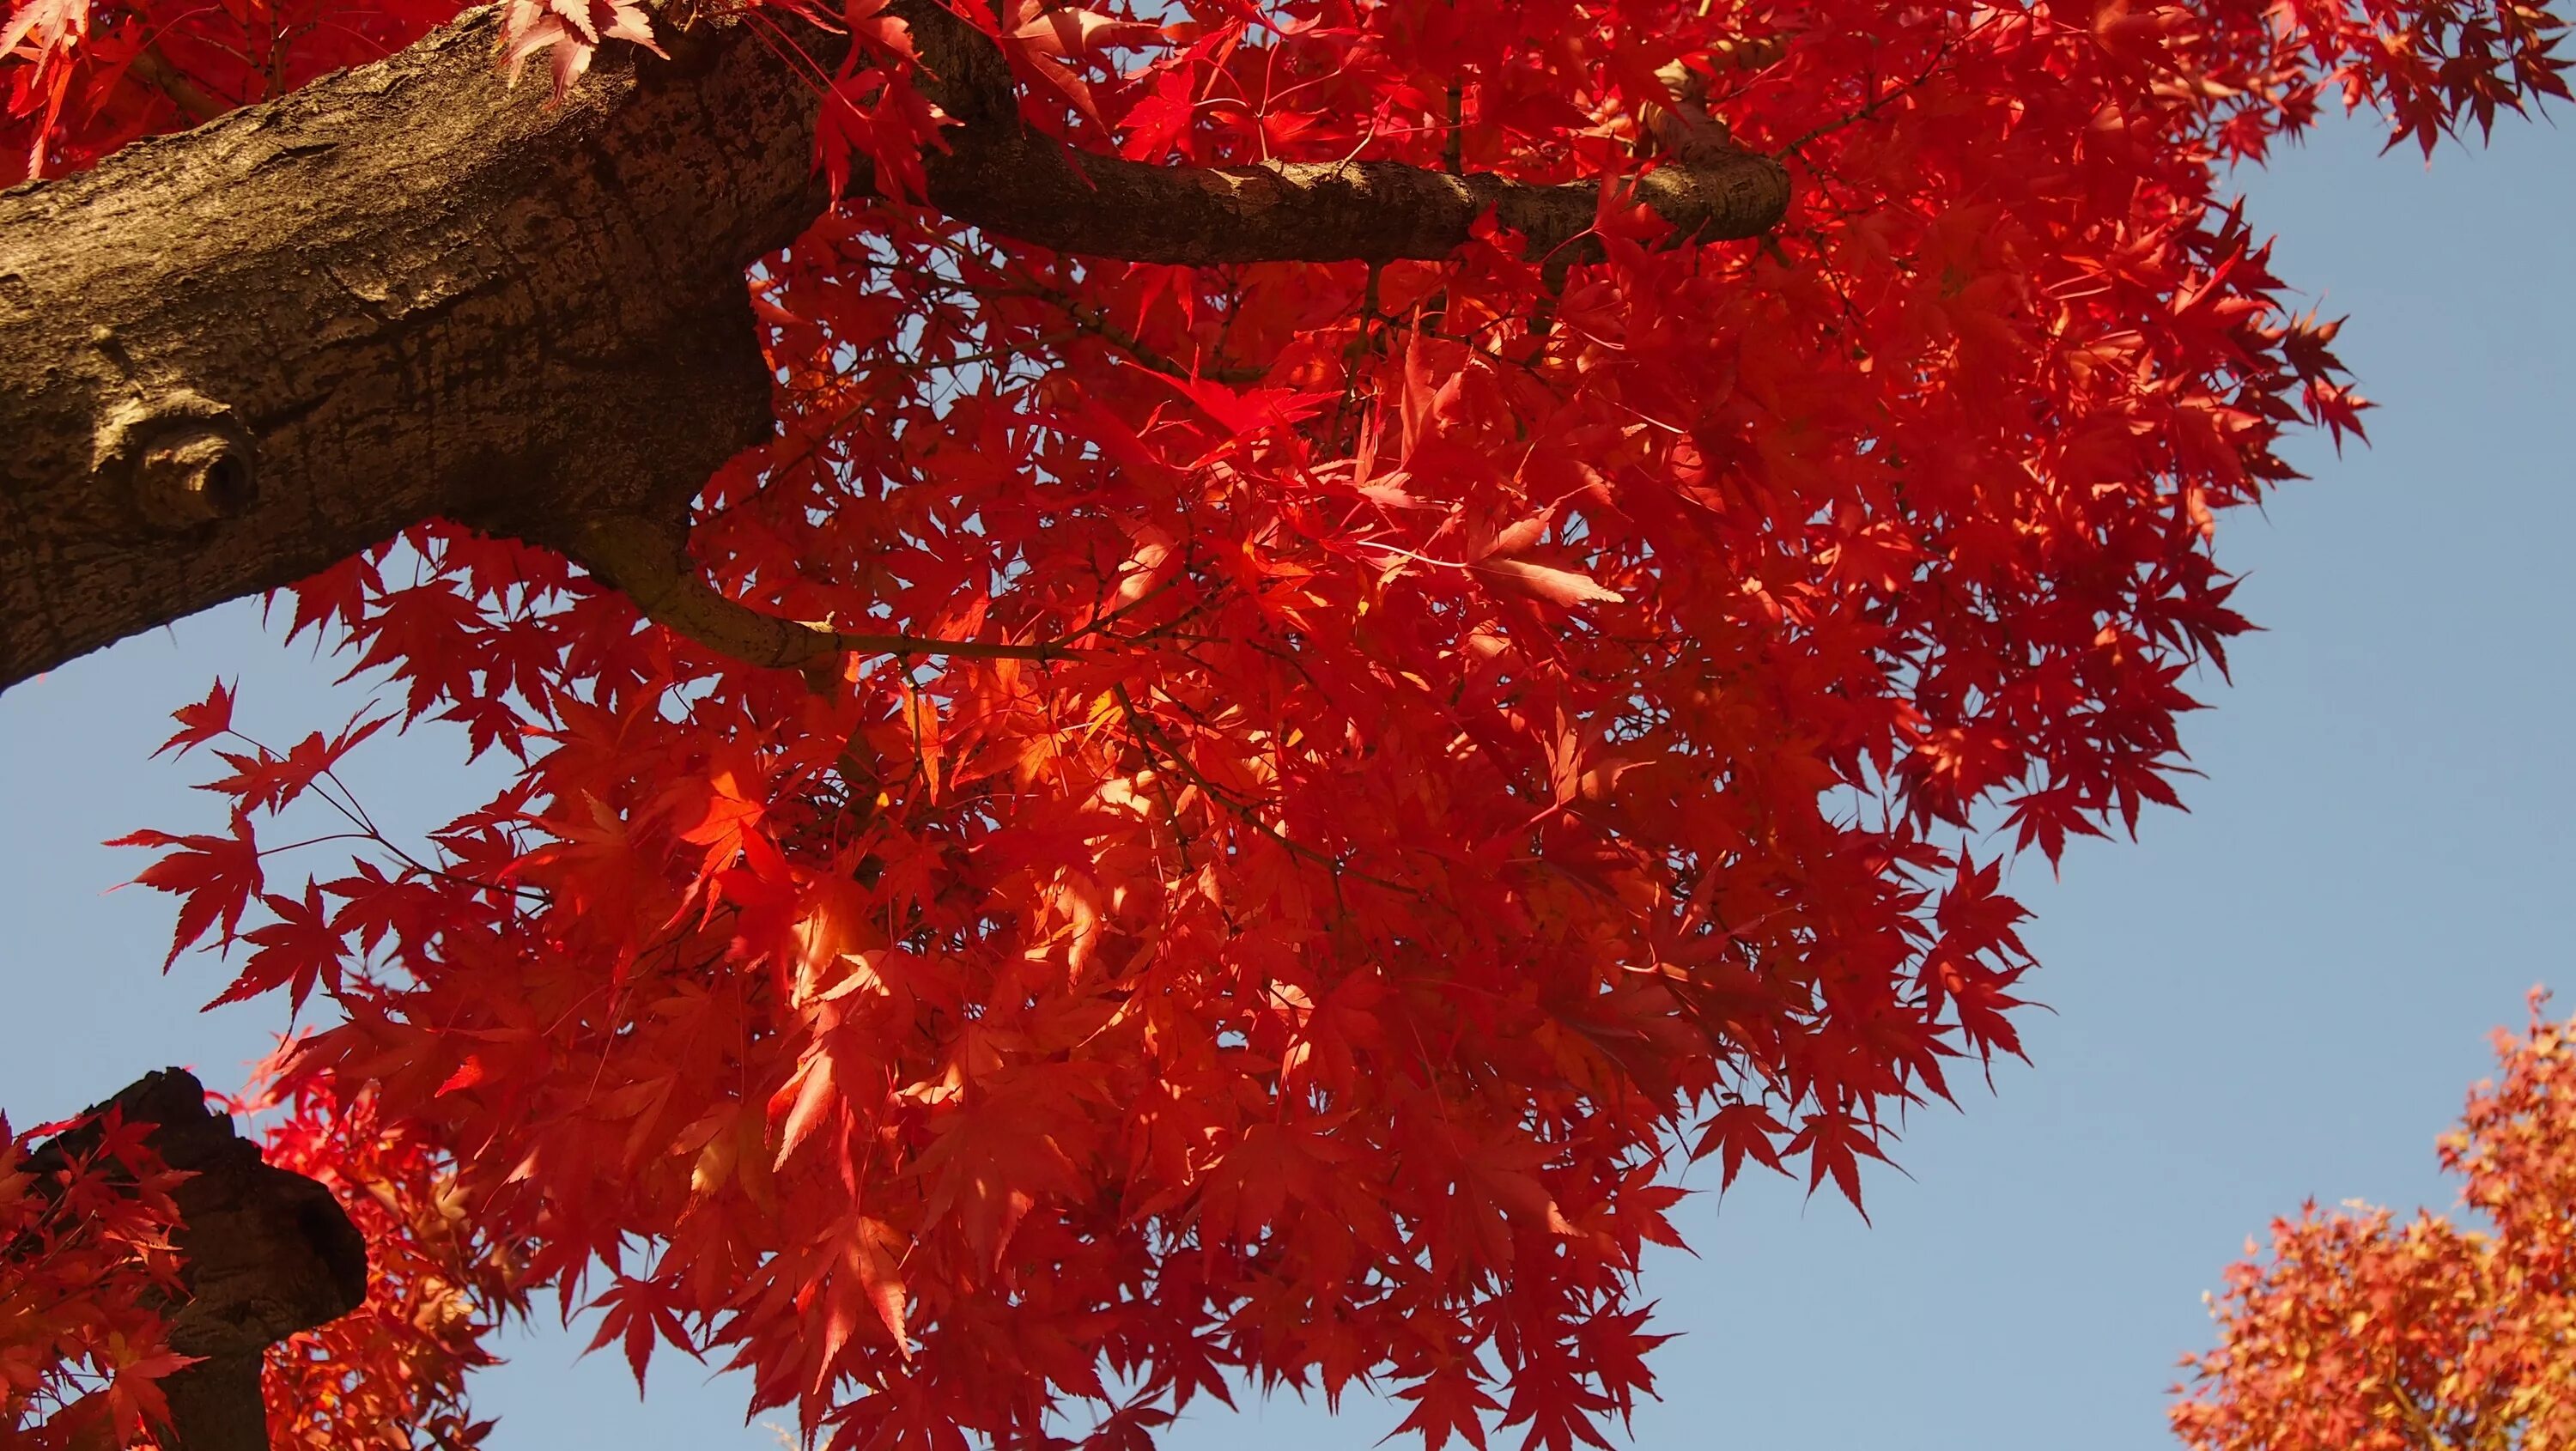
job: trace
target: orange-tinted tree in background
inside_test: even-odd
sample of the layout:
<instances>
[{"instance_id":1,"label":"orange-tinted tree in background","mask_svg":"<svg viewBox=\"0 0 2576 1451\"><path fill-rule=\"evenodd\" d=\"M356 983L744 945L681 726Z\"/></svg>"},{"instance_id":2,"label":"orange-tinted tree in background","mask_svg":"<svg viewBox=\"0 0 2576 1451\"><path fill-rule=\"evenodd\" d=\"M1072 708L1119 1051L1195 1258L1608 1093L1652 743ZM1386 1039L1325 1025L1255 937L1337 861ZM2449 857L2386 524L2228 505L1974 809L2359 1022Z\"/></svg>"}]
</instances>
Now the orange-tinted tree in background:
<instances>
[{"instance_id":1,"label":"orange-tinted tree in background","mask_svg":"<svg viewBox=\"0 0 2576 1451\"><path fill-rule=\"evenodd\" d=\"M2475 1086L2460 1128L2440 1140L2441 1165L2465 1179L2461 1205L2488 1227L2476 1230L2424 1211L2402 1224L2387 1211L2357 1204L2323 1216L2310 1204L2297 1221L2275 1221L2269 1258L2234 1265L2216 1309L2218 1347L2185 1361L2193 1380L2170 1414L2177 1433L2196 1451L2559 1451L2576 1446L2576 1023L2547 1023L2537 992L2525 1035L2496 1034L2501 1077Z\"/></svg>"},{"instance_id":2,"label":"orange-tinted tree in background","mask_svg":"<svg viewBox=\"0 0 2576 1451\"><path fill-rule=\"evenodd\" d=\"M500 797L397 851L330 774L369 728L273 751L232 734L227 690L185 710L176 745L221 751L229 816L207 833L132 837L160 853L142 879L181 896L176 951L212 935L245 997L282 992L324 1025L274 1067L294 1165L350 1187L394 1297L296 1350L277 1405L282 1444L469 1443L454 1380L494 1311L538 1288L596 1302L640 1374L658 1343L721 1356L837 1446L1142 1445L1182 1405L1233 1384L1390 1387L1429 1446L1501 1420L1543 1447L1594 1443L1649 1385L1639 1249L1671 1240L1676 1151L1795 1169L1856 1199L1893 1107L1945 1095L1951 1065L2014 1048L2020 912L1964 838L1982 808L2048 854L2172 798L2184 675L2244 627L2210 548L2216 516L2284 480L2284 430L2356 427L2323 324L2292 314L2252 222L2217 202L2220 175L2336 102L2373 104L2421 146L2561 85L2553 16L2520 0L1890 5L1868 0L1212 0L1088 12L1014 2L999 21L1036 124L1142 161L1378 156L1557 180L1631 167L1667 62L1686 63L1739 143L1786 160L1797 198L1770 240L1677 249L1651 216L1603 210L1604 260L1562 274L1496 232L1437 265L1107 266L853 197L755 274L783 431L706 486L694 540L720 588L771 611L871 630L1072 647L1062 661L865 659L804 679L707 654L541 551L434 526L296 587L281 608L388 681L401 719L443 718L524 765ZM7 26L5 168L51 171L406 42L447 6L24 0ZM859 0L819 15L861 31L821 160L896 189L929 117L909 101L905 35ZM521 0L512 31L575 68L646 12L611 0ZM365 838L357 861L287 870L272 820L332 799Z\"/></svg>"}]
</instances>

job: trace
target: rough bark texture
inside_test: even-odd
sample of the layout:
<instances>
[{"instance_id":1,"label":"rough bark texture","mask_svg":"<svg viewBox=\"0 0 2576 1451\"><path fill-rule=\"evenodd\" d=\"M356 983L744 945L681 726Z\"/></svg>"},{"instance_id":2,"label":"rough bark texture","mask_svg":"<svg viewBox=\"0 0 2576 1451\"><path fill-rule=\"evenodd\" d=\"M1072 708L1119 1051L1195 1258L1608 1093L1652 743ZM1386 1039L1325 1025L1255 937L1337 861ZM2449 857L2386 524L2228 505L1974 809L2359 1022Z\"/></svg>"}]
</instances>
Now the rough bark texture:
<instances>
[{"instance_id":1,"label":"rough bark texture","mask_svg":"<svg viewBox=\"0 0 2576 1451\"><path fill-rule=\"evenodd\" d=\"M494 23L483 14L393 57L188 133L135 145L88 173L0 195L0 496L0 685L155 623L298 578L438 514L518 533L571 506L637 504L635 495L714 467L770 430L769 395L741 275L747 262L787 241L815 214L808 101L761 47L722 37L674 48L674 62L609 68L556 109L493 74Z\"/></svg>"},{"instance_id":2,"label":"rough bark texture","mask_svg":"<svg viewBox=\"0 0 2576 1451\"><path fill-rule=\"evenodd\" d=\"M299 578L433 516L580 552L602 519L638 518L666 535L715 466L770 433L769 388L746 299L743 268L793 238L826 203L811 166L817 96L779 50L741 24L667 36L668 62L616 45L561 106L495 75L496 14L483 10L380 63L120 153L89 173L0 193L0 609L0 688L133 632ZM1008 68L991 42L930 0L897 0L924 60L925 91L960 123L927 163L931 203L988 231L1073 253L1171 263L1439 258L1489 209L1557 261L1580 259L1597 200L1592 186L1541 187L1391 164L1160 168L1070 149L1022 125ZM1636 191L1686 238L1749 237L1776 223L1788 196L1780 166L1711 141L1703 124ZM829 63L832 37L799 37Z\"/></svg>"},{"instance_id":3,"label":"rough bark texture","mask_svg":"<svg viewBox=\"0 0 2576 1451\"><path fill-rule=\"evenodd\" d=\"M92 1111L118 1106L128 1121L157 1124L148 1140L170 1167L193 1173L172 1195L183 1219L177 1242L189 1297L169 1313L171 1348L204 1359L164 1380L175 1438L168 1451L265 1451L268 1441L260 1385L262 1359L269 1345L355 1309L364 1299L367 1271L365 1242L329 1190L313 1179L264 1164L256 1147L235 1134L230 1118L207 1110L199 1081L176 1068L147 1075ZM46 1143L30 1156L29 1167L42 1175L97 1135L91 1128Z\"/></svg>"}]
</instances>

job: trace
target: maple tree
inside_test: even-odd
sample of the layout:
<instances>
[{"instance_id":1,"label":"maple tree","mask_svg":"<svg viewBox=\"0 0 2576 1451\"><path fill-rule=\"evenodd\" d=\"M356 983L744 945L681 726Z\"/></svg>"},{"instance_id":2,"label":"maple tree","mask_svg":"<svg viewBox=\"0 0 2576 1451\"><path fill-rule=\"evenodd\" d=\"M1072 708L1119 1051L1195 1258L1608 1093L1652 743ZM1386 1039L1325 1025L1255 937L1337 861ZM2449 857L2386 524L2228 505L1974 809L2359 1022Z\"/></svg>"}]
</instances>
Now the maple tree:
<instances>
[{"instance_id":1,"label":"maple tree","mask_svg":"<svg viewBox=\"0 0 2576 1451\"><path fill-rule=\"evenodd\" d=\"M371 1249L368 1303L272 1353L267 1434L279 1445L472 1445L461 1380L491 1322L541 1294L592 1305L641 1380L658 1348L723 1357L830 1446L1144 1445L1199 1394L1390 1386L1428 1447L1516 1426L1531 1446L1595 1444L1650 1386L1641 1246L1671 1242L1680 1160L1791 1170L1853 1198L1898 1106L1947 1095L1950 1064L2016 1050L2021 911L1966 837L1988 819L2050 856L2173 798L2184 675L2244 628L2212 550L2216 515L2293 476L2274 449L2302 424L2357 433L2360 403L2220 180L2335 100L2376 106L2421 147L2564 88L2557 16L2520 0L1998 7L1678 0L647 4L20 0L0 32L7 88L0 203L1 681L208 604L262 590L393 692L388 710L285 746L236 733L228 686L181 710L168 750L218 755L219 828L127 837L180 906L171 957L208 943L235 972L220 1001L276 994L315 1022L262 1072L273 1162L336 1187ZM9 1252L29 1310L0 1324L9 1435L58 1403L129 1428L152 1411L171 1219L148 1143L55 1168L45 1204L96 1203L96 1225ZM384 725L433 718L518 763L513 784L420 844L386 837L335 770ZM278 823L320 809L355 856L317 863Z\"/></svg>"},{"instance_id":2,"label":"maple tree","mask_svg":"<svg viewBox=\"0 0 2576 1451\"><path fill-rule=\"evenodd\" d=\"M2460 1126L2438 1144L2442 1167L2464 1179L2460 1203L2484 1228L2420 1210L2410 1221L2358 1202L2322 1215L2311 1202L2296 1220L2274 1221L2268 1260L2249 1239L2246 1260L2228 1268L2225 1295L2213 1305L2219 1343L2184 1362L2192 1380L2169 1414L2176 1433L2195 1451L2554 1451L2576 1445L2576 1024L2545 1019L2546 994L2533 992L2526 1031L2495 1034L2500 1076L2475 1085Z\"/></svg>"}]
</instances>

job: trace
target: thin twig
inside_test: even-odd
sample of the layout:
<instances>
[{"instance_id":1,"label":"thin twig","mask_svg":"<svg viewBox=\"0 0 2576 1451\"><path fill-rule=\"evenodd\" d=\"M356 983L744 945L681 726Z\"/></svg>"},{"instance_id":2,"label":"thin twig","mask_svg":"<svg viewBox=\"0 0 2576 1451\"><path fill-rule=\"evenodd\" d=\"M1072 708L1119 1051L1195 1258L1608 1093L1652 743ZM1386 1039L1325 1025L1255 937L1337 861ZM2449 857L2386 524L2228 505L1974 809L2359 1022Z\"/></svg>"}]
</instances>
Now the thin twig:
<instances>
[{"instance_id":1,"label":"thin twig","mask_svg":"<svg viewBox=\"0 0 2576 1451\"><path fill-rule=\"evenodd\" d=\"M192 125L202 125L225 113L230 107L219 102L173 65L161 52L156 43L147 43L128 65L128 73L146 82L165 95Z\"/></svg>"},{"instance_id":2,"label":"thin twig","mask_svg":"<svg viewBox=\"0 0 2576 1451\"><path fill-rule=\"evenodd\" d=\"M1776 159L1785 160L1797 154L1806 144L1865 119L1872 118L1885 104L1904 97L1925 84L1937 73L1949 50L1949 41L1940 44L1922 72L1912 79L1883 95L1875 96L1854 112L1815 127L1772 155Z\"/></svg>"},{"instance_id":3,"label":"thin twig","mask_svg":"<svg viewBox=\"0 0 2576 1451\"><path fill-rule=\"evenodd\" d=\"M1420 897L1418 890L1348 865L1338 858L1289 839L1261 817L1254 806L1236 798L1201 774L1157 725L1138 711L1122 683L1113 683L1112 692L1140 745L1146 745L1149 757L1160 757L1188 777L1209 799L1228 809L1250 826L1293 857L1319 864L1334 874L1336 882L1345 874L1406 896Z\"/></svg>"}]
</instances>

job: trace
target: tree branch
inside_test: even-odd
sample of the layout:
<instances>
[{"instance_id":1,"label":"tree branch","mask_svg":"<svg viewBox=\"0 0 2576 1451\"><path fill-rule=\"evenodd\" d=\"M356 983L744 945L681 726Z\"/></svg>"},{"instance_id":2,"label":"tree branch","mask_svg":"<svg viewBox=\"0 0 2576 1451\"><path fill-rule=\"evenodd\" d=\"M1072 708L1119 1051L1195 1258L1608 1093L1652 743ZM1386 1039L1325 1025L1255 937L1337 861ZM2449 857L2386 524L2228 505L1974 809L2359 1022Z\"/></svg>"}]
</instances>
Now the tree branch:
<instances>
[{"instance_id":1,"label":"tree branch","mask_svg":"<svg viewBox=\"0 0 2576 1451\"><path fill-rule=\"evenodd\" d=\"M0 689L114 640L230 599L284 585L436 516L579 554L576 533L602 517L675 517L726 457L771 437L770 386L741 273L795 237L828 201L811 163L820 100L814 78L747 23L667 34L668 62L617 45L559 105L494 74L498 12L485 8L383 61L121 152L89 172L0 194L0 560ZM1181 264L1441 258L1465 243L1482 215L1521 232L1551 271L1596 255L1597 190L1379 162L1159 168L1069 148L1027 127L999 48L935 0L895 0L923 58L922 89L959 123L924 161L932 204L995 235L1084 255ZM1733 148L1688 95L1654 126L1666 158L1618 186L1689 241L1754 235L1775 224L1788 199L1784 170ZM793 662L838 649L972 653L950 643L843 634L740 619L696 596L704 581L674 565L659 613L743 658ZM834 65L847 39L796 29L804 53Z\"/></svg>"},{"instance_id":2,"label":"tree branch","mask_svg":"<svg viewBox=\"0 0 2576 1451\"><path fill-rule=\"evenodd\" d=\"M813 671L846 654L1055 661L1075 659L1091 652L1056 642L1018 644L844 631L829 623L791 620L763 612L716 592L687 552L685 530L636 513L594 515L570 533L567 555L628 596L647 619L728 658L767 668Z\"/></svg>"},{"instance_id":3,"label":"tree branch","mask_svg":"<svg viewBox=\"0 0 2576 1451\"><path fill-rule=\"evenodd\" d=\"M990 232L1062 251L1141 262L1200 265L1270 261L1438 260L1464 246L1481 215L1527 237L1529 255L1578 262L1597 259L1599 245L1587 236L1598 212L1598 189L1590 183L1537 186L1486 173L1453 174L1394 162L1280 163L1232 167L1158 166L1066 147L1021 122L1016 85L993 42L934 0L896 0L923 61L922 91L962 124L947 135L951 150L925 157L933 205ZM1702 242L1755 236L1776 225L1788 202L1788 175L1775 161L1736 149L1692 96L1668 122L1671 163L1623 183L1631 201L1651 208L1674 226L1677 240Z\"/></svg>"},{"instance_id":4,"label":"tree branch","mask_svg":"<svg viewBox=\"0 0 2576 1451\"><path fill-rule=\"evenodd\" d=\"M151 84L168 98L192 126L205 124L223 113L226 108L168 61L155 44L147 43L129 64L131 73Z\"/></svg>"}]
</instances>

